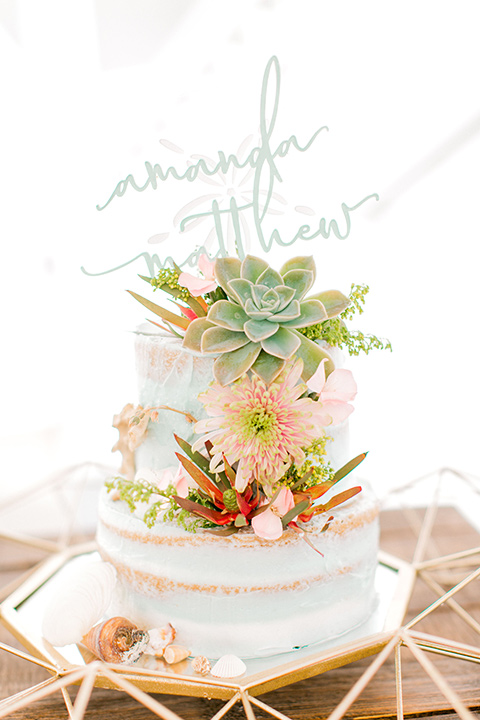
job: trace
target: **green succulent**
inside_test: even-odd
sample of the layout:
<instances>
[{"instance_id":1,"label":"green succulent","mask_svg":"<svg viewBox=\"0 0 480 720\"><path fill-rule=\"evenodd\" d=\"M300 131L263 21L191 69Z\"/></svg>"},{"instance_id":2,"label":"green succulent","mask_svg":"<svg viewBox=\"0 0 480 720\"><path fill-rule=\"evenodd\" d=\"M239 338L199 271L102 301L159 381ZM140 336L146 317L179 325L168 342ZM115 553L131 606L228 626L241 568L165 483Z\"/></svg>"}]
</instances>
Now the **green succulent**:
<instances>
[{"instance_id":1,"label":"green succulent","mask_svg":"<svg viewBox=\"0 0 480 720\"><path fill-rule=\"evenodd\" d=\"M277 272L261 258L248 256L242 261L237 258L218 258L215 264L215 278L228 297L217 301L210 307L207 317L195 319L186 330L183 346L199 352L218 355L214 364L214 376L221 385L229 384L251 369L267 383L272 382L280 373L288 360L295 355L303 360L303 377L306 381L315 371L322 360L326 358L326 374L335 369L330 356L317 344L301 334L297 329L320 323L341 313L349 304L348 298L338 291L328 291L305 298L315 280L316 269L313 257L296 257L291 259Z\"/></svg>"}]
</instances>

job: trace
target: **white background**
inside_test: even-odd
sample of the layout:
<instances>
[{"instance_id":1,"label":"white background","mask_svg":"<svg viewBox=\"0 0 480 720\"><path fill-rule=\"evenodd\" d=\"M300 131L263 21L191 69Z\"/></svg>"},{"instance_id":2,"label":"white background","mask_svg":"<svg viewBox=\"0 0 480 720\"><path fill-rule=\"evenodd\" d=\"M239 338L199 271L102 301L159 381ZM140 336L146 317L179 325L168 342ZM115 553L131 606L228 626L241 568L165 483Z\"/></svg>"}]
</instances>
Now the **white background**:
<instances>
[{"instance_id":1,"label":"white background","mask_svg":"<svg viewBox=\"0 0 480 720\"><path fill-rule=\"evenodd\" d=\"M146 289L136 275L146 269L141 263L95 279L79 272L82 265L93 272L113 267L144 251L162 252L146 242L155 234L172 231L172 219L182 204L212 189L201 185L127 194L99 213L94 206L104 203L119 180L131 172L141 180L145 160L184 167L190 153L235 152L245 137L258 131L260 88L264 67L274 53L282 68L280 109L275 133L279 141L293 134L304 141L322 124L330 127L303 157L284 160L285 182L275 188L289 202L275 223L280 229L295 205L309 205L319 217L338 217L341 201L351 205L375 191L381 198L352 214L352 232L346 241L320 239L294 246L296 254L314 254L318 268L318 290L337 287L347 293L352 282L370 285L366 312L352 326L391 339L395 352L379 352L349 362L360 388L351 422L352 453L370 450L363 472L380 493L444 465L477 474L479 384L478 281L480 132L478 6L476 2L273 0L95 0L4 0L0 8L1 116L1 230L2 384L0 497L26 490L61 468L83 461L115 463L109 451L117 436L110 426L112 415L136 397L131 329L144 320L144 310L123 291ZM184 256L208 232L201 227L194 235L173 240ZM158 141L166 138L184 152L173 152ZM272 265L282 257L271 253Z\"/></svg>"}]
</instances>

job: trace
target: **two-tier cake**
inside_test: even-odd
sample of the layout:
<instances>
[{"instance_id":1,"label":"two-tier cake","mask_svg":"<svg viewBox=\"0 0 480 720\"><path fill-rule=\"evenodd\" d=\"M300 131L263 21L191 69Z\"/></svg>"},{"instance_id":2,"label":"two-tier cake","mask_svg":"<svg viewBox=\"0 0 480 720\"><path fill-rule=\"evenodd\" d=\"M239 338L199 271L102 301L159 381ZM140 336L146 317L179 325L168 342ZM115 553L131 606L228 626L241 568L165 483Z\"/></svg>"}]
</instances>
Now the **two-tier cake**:
<instances>
[{"instance_id":1,"label":"two-tier cake","mask_svg":"<svg viewBox=\"0 0 480 720\"><path fill-rule=\"evenodd\" d=\"M162 330L148 324L135 335L139 394L138 405L127 405L115 419L123 461L122 471L102 495L97 539L102 557L116 568L118 580L109 613L126 616L143 629L173 624L179 641L194 653L216 658L229 652L244 658L271 655L338 637L366 620L372 612L378 540L377 505L369 490L352 483L350 473L364 458L348 456L348 421L357 387L349 370L338 367L339 347L353 341L344 321L362 293L358 288L348 297L335 290L309 294L316 278L313 258L295 257L276 272L262 258L221 258L212 263L203 255L199 263L203 278L176 271L162 271L150 283L174 297L182 313L178 315L136 296L160 317Z\"/></svg>"}]
</instances>

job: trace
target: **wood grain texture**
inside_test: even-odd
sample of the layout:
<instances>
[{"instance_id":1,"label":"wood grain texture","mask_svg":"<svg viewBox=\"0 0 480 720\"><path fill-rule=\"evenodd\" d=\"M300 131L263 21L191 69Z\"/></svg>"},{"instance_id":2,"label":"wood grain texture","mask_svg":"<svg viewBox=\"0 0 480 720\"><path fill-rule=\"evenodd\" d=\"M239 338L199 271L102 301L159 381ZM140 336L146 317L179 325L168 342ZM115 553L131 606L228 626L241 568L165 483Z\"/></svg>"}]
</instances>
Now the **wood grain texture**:
<instances>
[{"instance_id":1,"label":"wood grain texture","mask_svg":"<svg viewBox=\"0 0 480 720\"><path fill-rule=\"evenodd\" d=\"M260 699L294 720L318 720L326 718L372 661L368 658L264 695ZM402 648L402 672L404 692L404 712L406 717L436 716L448 720L457 716L407 648ZM394 718L396 714L396 693L393 657L388 659L345 716L359 720L370 718ZM426 554L427 558L456 552L480 545L480 537L453 509L441 509ZM410 561L415 550L415 539L422 516L422 511L391 511L382 513L382 548L389 553ZM480 711L480 665L469 662L456 660L428 653L428 657L440 671L468 707L474 711ZM149 711L121 692L98 689L94 689L85 720L142 720L154 717ZM0 651L0 697L7 697L46 679L48 675L43 669ZM419 624L417 630L476 646L480 646L480 636L444 604ZM0 588L13 581L41 558L43 554L2 541L0 545ZM162 695L157 699L185 720L209 720L224 705L223 701ZM18 720L54 720L68 717L62 697L58 694L9 716ZM463 589L456 600L480 623L480 584L478 580ZM409 608L409 617L413 617L438 597L419 577ZM468 566L457 568L454 572L432 571L432 577L446 590L464 577L478 564L478 555ZM238 703L226 716L229 720L246 717L242 706ZM0 641L15 647L20 647L4 628L0 626ZM255 715L258 720L271 718L266 712L254 706ZM78 690L72 687L70 691L73 700Z\"/></svg>"}]
</instances>

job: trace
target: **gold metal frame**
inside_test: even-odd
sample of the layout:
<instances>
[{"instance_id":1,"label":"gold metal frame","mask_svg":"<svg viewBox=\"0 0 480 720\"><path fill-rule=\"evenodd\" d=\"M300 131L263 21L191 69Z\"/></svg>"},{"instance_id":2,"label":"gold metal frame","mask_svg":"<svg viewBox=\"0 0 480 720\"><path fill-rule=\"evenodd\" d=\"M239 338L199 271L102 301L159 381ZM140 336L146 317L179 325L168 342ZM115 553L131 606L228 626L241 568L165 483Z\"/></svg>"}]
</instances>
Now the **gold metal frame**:
<instances>
[{"instance_id":1,"label":"gold metal frame","mask_svg":"<svg viewBox=\"0 0 480 720\"><path fill-rule=\"evenodd\" d=\"M470 548L462 552L426 560L425 551L439 505L438 487L447 472L453 472L471 484L473 479L445 468L432 477L437 480L433 499L418 530L417 546L412 561L406 562L382 552L379 559L381 564L397 573L397 589L387 611L382 631L323 651L313 652L256 673L247 671L240 679L227 681L193 675L187 664L182 666L178 674L149 668L112 665L95 660L83 664L72 664L58 650L23 626L18 608L74 556L92 551L94 545L75 546L58 550L57 544L18 535L4 534L9 540L54 552L15 587L10 586L0 606L0 620L27 649L27 654L0 643L1 650L41 666L51 673L51 678L0 702L0 719L48 695L61 691L71 720L83 719L94 686L123 690L159 717L169 720L180 720L177 715L150 696L148 692L210 697L227 701L211 720L220 720L235 704L242 703L247 720L255 719L253 705L279 720L289 720L286 716L260 700L257 696L275 689L319 674L361 658L376 656L330 716L329 720L340 720L390 655L394 654L397 695L397 717L403 718L403 697L400 647L405 646L463 720L474 720L474 716L462 702L454 690L428 658L429 652L480 664L480 648L418 632L415 625L441 605L445 604L480 635L480 624L457 602L455 595L463 588L480 577L480 547ZM432 590L438 594L438 599L408 622L404 620L416 577L422 577ZM432 576L433 570L456 571L474 567L462 580L445 592ZM81 686L73 705L67 687L74 684Z\"/></svg>"}]
</instances>

